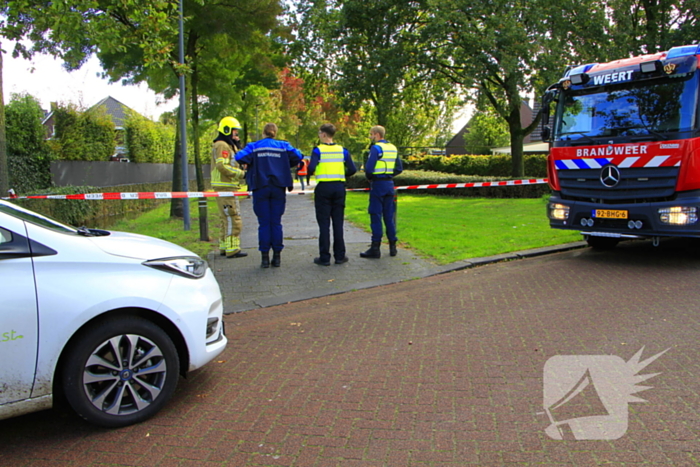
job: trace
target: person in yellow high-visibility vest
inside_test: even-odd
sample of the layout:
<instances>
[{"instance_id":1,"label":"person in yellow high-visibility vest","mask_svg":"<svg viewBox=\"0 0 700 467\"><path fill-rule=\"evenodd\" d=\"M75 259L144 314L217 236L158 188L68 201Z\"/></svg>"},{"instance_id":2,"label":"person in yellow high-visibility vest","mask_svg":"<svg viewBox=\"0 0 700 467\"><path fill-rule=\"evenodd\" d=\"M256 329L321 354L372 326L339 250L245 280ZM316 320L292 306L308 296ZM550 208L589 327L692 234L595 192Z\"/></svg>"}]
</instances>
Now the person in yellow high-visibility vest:
<instances>
[{"instance_id":1,"label":"person in yellow high-visibility vest","mask_svg":"<svg viewBox=\"0 0 700 467\"><path fill-rule=\"evenodd\" d=\"M365 174L370 183L370 187L368 213L370 214L371 236L371 246L367 251L360 253L360 257L377 259L381 257L380 247L383 234L382 220L385 226L390 249L390 256L397 256L397 244L396 227L394 218L395 208L394 202L395 190L393 178L403 172L403 166L397 150L396 146L385 140L385 128L377 124L370 131L370 137L372 144L367 162L365 166Z\"/></svg>"},{"instance_id":2,"label":"person in yellow high-visibility vest","mask_svg":"<svg viewBox=\"0 0 700 467\"><path fill-rule=\"evenodd\" d=\"M330 247L330 232L331 220L333 227L333 255L336 264L342 264L348 261L346 254L343 231L344 213L346 194L345 181L347 176L352 176L357 170L348 150L332 141L337 130L333 124L322 124L318 133L321 143L312 150L308 172L316 177L316 185L314 192L314 200L317 222L319 226L319 248L320 256L314 259L314 263L324 266L329 266L331 258Z\"/></svg>"},{"instance_id":3,"label":"person in yellow high-visibility vest","mask_svg":"<svg viewBox=\"0 0 700 467\"><path fill-rule=\"evenodd\" d=\"M213 142L211 160L211 184L213 189L218 192L225 191L238 191L246 172L240 168L234 157L240 143L238 133L241 127L237 119L229 116L224 118L219 122L218 135ZM239 200L235 197L220 197L216 198L220 216L220 230L219 244L220 254L229 258L244 257L248 254L241 251L240 238L242 227Z\"/></svg>"}]
</instances>

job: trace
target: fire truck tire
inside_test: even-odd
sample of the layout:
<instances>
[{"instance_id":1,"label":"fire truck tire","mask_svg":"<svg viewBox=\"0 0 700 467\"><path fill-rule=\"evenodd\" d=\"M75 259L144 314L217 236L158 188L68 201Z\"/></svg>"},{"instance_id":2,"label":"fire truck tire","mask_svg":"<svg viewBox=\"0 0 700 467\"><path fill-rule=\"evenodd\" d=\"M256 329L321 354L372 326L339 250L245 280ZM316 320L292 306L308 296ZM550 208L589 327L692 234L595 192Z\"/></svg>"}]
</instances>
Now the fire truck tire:
<instances>
[{"instance_id":1,"label":"fire truck tire","mask_svg":"<svg viewBox=\"0 0 700 467\"><path fill-rule=\"evenodd\" d=\"M620 239L616 238L608 237L588 236L586 240L589 246L594 249L599 250L607 250L615 248L618 243L619 243Z\"/></svg>"}]
</instances>

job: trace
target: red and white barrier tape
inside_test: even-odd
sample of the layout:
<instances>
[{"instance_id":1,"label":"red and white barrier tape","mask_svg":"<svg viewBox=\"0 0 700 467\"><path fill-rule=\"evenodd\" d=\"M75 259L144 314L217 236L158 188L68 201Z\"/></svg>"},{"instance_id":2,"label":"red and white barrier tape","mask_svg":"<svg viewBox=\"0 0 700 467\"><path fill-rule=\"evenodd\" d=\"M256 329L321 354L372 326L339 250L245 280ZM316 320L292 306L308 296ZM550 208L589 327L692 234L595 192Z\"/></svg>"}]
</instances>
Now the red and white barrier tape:
<instances>
[{"instance_id":1,"label":"red and white barrier tape","mask_svg":"<svg viewBox=\"0 0 700 467\"><path fill-rule=\"evenodd\" d=\"M115 193L93 193L79 194L57 195L40 195L18 196L3 199L55 199L78 200L126 200L149 199L197 198L220 197L249 196L251 192L117 192Z\"/></svg>"},{"instance_id":2,"label":"red and white barrier tape","mask_svg":"<svg viewBox=\"0 0 700 467\"><path fill-rule=\"evenodd\" d=\"M54 199L77 200L126 200L149 199L166 199L232 197L250 196L252 192L131 192L97 193L58 195L44 195L12 196L1 199ZM396 190L436 189L489 187L546 184L548 179L528 179L524 180L516 180L485 182L459 183L397 186ZM314 190L291 191L289 195L302 194L311 194ZM369 191L369 188L347 189L347 191Z\"/></svg>"},{"instance_id":3,"label":"red and white barrier tape","mask_svg":"<svg viewBox=\"0 0 700 467\"><path fill-rule=\"evenodd\" d=\"M439 184L399 186L395 187L396 190L431 189L462 188L488 187L505 186L532 185L539 184L546 184L548 179L526 179L524 180L510 180L506 181L484 182L459 183ZM346 191L369 191L369 188L360 188L358 189L349 189Z\"/></svg>"}]
</instances>

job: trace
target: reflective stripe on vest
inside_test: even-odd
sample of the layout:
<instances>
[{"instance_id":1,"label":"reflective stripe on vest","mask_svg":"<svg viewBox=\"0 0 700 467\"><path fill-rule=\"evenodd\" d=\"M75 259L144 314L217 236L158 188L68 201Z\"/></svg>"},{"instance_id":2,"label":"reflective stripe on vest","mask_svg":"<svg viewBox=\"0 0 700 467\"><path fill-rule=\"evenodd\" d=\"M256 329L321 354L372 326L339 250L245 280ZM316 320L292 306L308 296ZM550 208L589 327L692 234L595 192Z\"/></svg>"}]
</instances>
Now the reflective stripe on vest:
<instances>
[{"instance_id":1,"label":"reflective stripe on vest","mask_svg":"<svg viewBox=\"0 0 700 467\"><path fill-rule=\"evenodd\" d=\"M319 162L315 170L315 177L317 181L345 181L344 151L342 146L335 144L330 145L326 144L318 146L320 154Z\"/></svg>"},{"instance_id":2,"label":"reflective stripe on vest","mask_svg":"<svg viewBox=\"0 0 700 467\"><path fill-rule=\"evenodd\" d=\"M377 160L373 174L376 175L389 175L393 176L394 169L397 157L397 148L392 144L379 142L375 144L381 148L383 154L381 158Z\"/></svg>"}]
</instances>

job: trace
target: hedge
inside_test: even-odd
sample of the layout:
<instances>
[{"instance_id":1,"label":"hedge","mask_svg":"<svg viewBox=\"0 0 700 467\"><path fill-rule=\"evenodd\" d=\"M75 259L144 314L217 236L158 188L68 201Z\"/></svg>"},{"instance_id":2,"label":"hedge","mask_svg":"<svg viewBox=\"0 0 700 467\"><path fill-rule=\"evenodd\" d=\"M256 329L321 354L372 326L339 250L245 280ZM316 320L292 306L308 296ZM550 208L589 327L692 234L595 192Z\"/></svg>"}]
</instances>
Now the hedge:
<instances>
[{"instance_id":1,"label":"hedge","mask_svg":"<svg viewBox=\"0 0 700 467\"><path fill-rule=\"evenodd\" d=\"M404 164L407 169L440 172L461 175L504 177L510 177L512 173L511 155L454 155L450 156L430 155L421 155L409 156L404 159ZM528 178L539 178L546 177L546 155L538 154L525 154L524 159L524 171Z\"/></svg>"},{"instance_id":2,"label":"hedge","mask_svg":"<svg viewBox=\"0 0 700 467\"><path fill-rule=\"evenodd\" d=\"M167 199L119 200L74 200L52 199L17 199L11 201L22 207L42 214L66 224L76 226L84 225L96 228L105 228L112 224L114 220L130 215L150 210L162 203L171 201ZM73 186L57 187L32 193L34 195L57 194L73 194L111 192L169 192L172 188L172 182L155 183L117 186L107 189L98 187L82 186ZM196 192L196 180L191 180L189 189Z\"/></svg>"},{"instance_id":3,"label":"hedge","mask_svg":"<svg viewBox=\"0 0 700 467\"><path fill-rule=\"evenodd\" d=\"M538 185L526 185L491 187L443 189L400 190L399 193L414 193L443 195L459 197L502 198L539 198L551 191L546 183ZM431 171L407 170L394 179L396 186L457 183L464 183L509 180L512 177L490 177L459 175ZM369 188L369 182L362 171L347 179L347 188Z\"/></svg>"}]
</instances>

